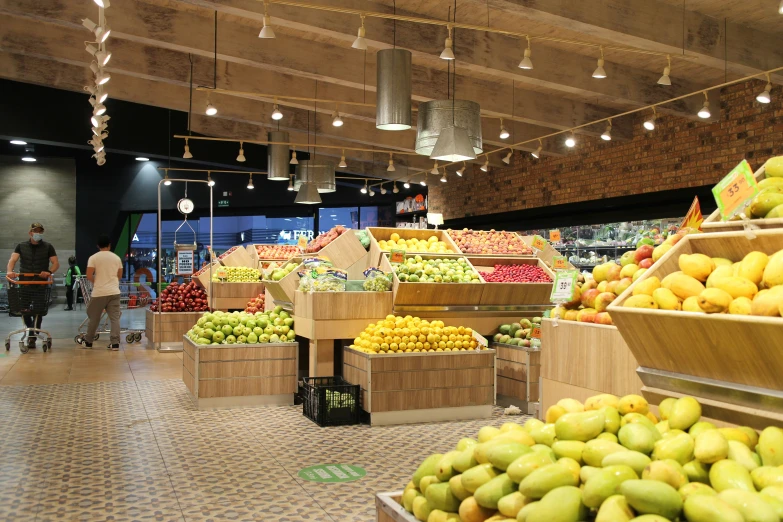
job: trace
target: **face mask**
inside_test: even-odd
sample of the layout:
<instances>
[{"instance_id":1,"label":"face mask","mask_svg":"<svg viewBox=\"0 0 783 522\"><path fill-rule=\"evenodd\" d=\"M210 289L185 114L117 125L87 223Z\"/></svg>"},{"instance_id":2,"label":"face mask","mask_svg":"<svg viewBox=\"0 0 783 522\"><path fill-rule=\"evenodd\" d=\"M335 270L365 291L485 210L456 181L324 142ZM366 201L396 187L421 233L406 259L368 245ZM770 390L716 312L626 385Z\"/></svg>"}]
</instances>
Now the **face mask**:
<instances>
[{"instance_id":1,"label":"face mask","mask_svg":"<svg viewBox=\"0 0 783 522\"><path fill-rule=\"evenodd\" d=\"M41 233L33 233L32 237L33 239L33 240L37 241L37 242L42 240L43 238L43 234Z\"/></svg>"}]
</instances>

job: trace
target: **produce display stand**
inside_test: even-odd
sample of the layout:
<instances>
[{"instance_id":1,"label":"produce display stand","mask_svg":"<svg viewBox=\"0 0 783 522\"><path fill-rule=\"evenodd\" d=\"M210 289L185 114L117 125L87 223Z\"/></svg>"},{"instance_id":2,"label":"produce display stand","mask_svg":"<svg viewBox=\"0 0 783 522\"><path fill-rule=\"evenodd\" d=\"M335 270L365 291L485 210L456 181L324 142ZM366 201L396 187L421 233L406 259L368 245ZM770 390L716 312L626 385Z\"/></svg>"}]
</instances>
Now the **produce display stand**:
<instances>
[{"instance_id":1,"label":"produce display stand","mask_svg":"<svg viewBox=\"0 0 783 522\"><path fill-rule=\"evenodd\" d=\"M245 247L253 265L252 266L260 269L262 263L269 263L274 262L284 264L290 259L301 256L300 255L298 247L295 252L283 259L279 258L260 258L256 247L261 246L268 246L275 247L280 245L270 244L250 244Z\"/></svg>"},{"instance_id":2,"label":"produce display stand","mask_svg":"<svg viewBox=\"0 0 783 522\"><path fill-rule=\"evenodd\" d=\"M399 228L377 227L368 227L367 230L370 237L369 262L370 266L378 266L381 262L381 256L389 251L384 251L380 249L379 241L384 240L388 241L393 233L397 233L402 240L415 239L426 240L430 237L435 236L441 241L447 244L452 250L452 255L461 253L459 249L449 236L445 230L415 229ZM417 254L412 251L411 254Z\"/></svg>"},{"instance_id":3,"label":"produce display stand","mask_svg":"<svg viewBox=\"0 0 783 522\"><path fill-rule=\"evenodd\" d=\"M401 504L402 500L403 491L395 491L397 492L378 493L375 498L376 510L376 522L419 522L411 513L407 512Z\"/></svg>"},{"instance_id":4,"label":"produce display stand","mask_svg":"<svg viewBox=\"0 0 783 522\"><path fill-rule=\"evenodd\" d=\"M149 343L157 343L178 344L182 342L182 337L197 321L202 316L204 312L168 312L156 313L147 308L145 311L145 331L146 337Z\"/></svg>"},{"instance_id":5,"label":"produce display stand","mask_svg":"<svg viewBox=\"0 0 783 522\"><path fill-rule=\"evenodd\" d=\"M208 290L210 286L210 276L215 273L221 265L216 261L211 263L212 272L210 269L209 265L205 268L204 272L199 275L193 275L193 281L203 289Z\"/></svg>"},{"instance_id":6,"label":"produce display stand","mask_svg":"<svg viewBox=\"0 0 783 522\"><path fill-rule=\"evenodd\" d=\"M423 306L452 305L456 306L479 305L484 290L483 279L479 278L482 284L472 283L455 283L401 282L395 273L393 279L394 305L414 306ZM387 254L382 254L380 267L385 273L394 272L392 265ZM412 255L420 255L426 259L457 259L465 256L457 255L411 254ZM469 261L468 265L473 268Z\"/></svg>"},{"instance_id":7,"label":"produce display stand","mask_svg":"<svg viewBox=\"0 0 783 522\"><path fill-rule=\"evenodd\" d=\"M259 406L266 405L293 405L294 395L297 391L298 343L200 345L183 335L183 379L194 403L200 410Z\"/></svg>"},{"instance_id":8,"label":"produce display stand","mask_svg":"<svg viewBox=\"0 0 783 522\"><path fill-rule=\"evenodd\" d=\"M293 306L294 297L294 293L299 286L299 281L300 277L298 273L301 268L301 263L297 267L279 281L263 280L262 282L265 288L271 296L273 300L283 303L287 303ZM298 258L295 262L302 262ZM268 306L270 300L267 298Z\"/></svg>"},{"instance_id":9,"label":"produce display stand","mask_svg":"<svg viewBox=\"0 0 783 522\"><path fill-rule=\"evenodd\" d=\"M362 408L370 414L370 422L372 426L487 418L491 416L496 393L495 376L495 350L386 354L369 354L346 347L343 354L343 375L346 380L361 386Z\"/></svg>"},{"instance_id":10,"label":"produce display stand","mask_svg":"<svg viewBox=\"0 0 783 522\"><path fill-rule=\"evenodd\" d=\"M710 409L704 415L732 423L760 427L775 423L783 425L783 357L783 318L718 314L707 314L622 307L637 285L654 276L660 278L679 270L678 261L680 254L702 253L712 257L740 260L752 250L771 254L783 248L783 231L769 229L755 231L755 238L749 240L743 232L723 232L687 235L613 302L609 309L616 326L640 365L638 372L644 385L643 392L656 397L681 393L693 395Z\"/></svg>"},{"instance_id":11,"label":"produce display stand","mask_svg":"<svg viewBox=\"0 0 783 522\"><path fill-rule=\"evenodd\" d=\"M353 231L350 229L339 236L327 245L317 252L301 254L306 257L316 256L328 259L335 267L347 270L367 255L367 251Z\"/></svg>"},{"instance_id":12,"label":"produce display stand","mask_svg":"<svg viewBox=\"0 0 783 522\"><path fill-rule=\"evenodd\" d=\"M214 282L206 288L210 303L213 309L220 310L226 310L245 309L248 301L265 292L265 288L264 283L260 282Z\"/></svg>"},{"instance_id":13,"label":"produce display stand","mask_svg":"<svg viewBox=\"0 0 783 522\"><path fill-rule=\"evenodd\" d=\"M368 324L383 319L392 312L392 292L301 292L297 290L294 294L294 322L297 334L309 340L309 376L334 376L335 341L341 339L352 339L358 336Z\"/></svg>"},{"instance_id":14,"label":"produce display stand","mask_svg":"<svg viewBox=\"0 0 783 522\"><path fill-rule=\"evenodd\" d=\"M642 383L637 374L637 361L615 326L558 320L556 327L554 319L542 319L541 375L542 381L542 414L560 399L571 398L582 401L593 395L607 393L619 396L641 393Z\"/></svg>"},{"instance_id":15,"label":"produce display stand","mask_svg":"<svg viewBox=\"0 0 783 522\"><path fill-rule=\"evenodd\" d=\"M535 415L540 407L539 399L540 395L540 366L541 352L540 348L517 346L493 342L492 347L497 353L496 367L497 373L497 402L499 406L515 405L525 413Z\"/></svg>"},{"instance_id":16,"label":"produce display stand","mask_svg":"<svg viewBox=\"0 0 783 522\"><path fill-rule=\"evenodd\" d=\"M231 267L246 267L257 268L258 263L253 260L248 253L247 248L239 247L229 253L222 258L218 257L218 261L224 266Z\"/></svg>"},{"instance_id":17,"label":"produce display stand","mask_svg":"<svg viewBox=\"0 0 783 522\"><path fill-rule=\"evenodd\" d=\"M552 282L544 283L514 283L486 282L482 276L483 289L479 304L484 305L520 305L548 303L552 289ZM467 256L468 261L478 272L494 272L494 265L520 265L525 264L538 266L554 281L555 275L542 259L534 257L479 257Z\"/></svg>"},{"instance_id":18,"label":"produce display stand","mask_svg":"<svg viewBox=\"0 0 783 522\"><path fill-rule=\"evenodd\" d=\"M720 211L717 209L705 219L701 227L704 232L718 232L741 231L745 230L746 225L750 226L751 230L758 229L783 228L783 218L757 219L753 219L746 221L741 220L725 221L721 221ZM757 182L765 178L765 174L766 162L754 174Z\"/></svg>"}]
</instances>

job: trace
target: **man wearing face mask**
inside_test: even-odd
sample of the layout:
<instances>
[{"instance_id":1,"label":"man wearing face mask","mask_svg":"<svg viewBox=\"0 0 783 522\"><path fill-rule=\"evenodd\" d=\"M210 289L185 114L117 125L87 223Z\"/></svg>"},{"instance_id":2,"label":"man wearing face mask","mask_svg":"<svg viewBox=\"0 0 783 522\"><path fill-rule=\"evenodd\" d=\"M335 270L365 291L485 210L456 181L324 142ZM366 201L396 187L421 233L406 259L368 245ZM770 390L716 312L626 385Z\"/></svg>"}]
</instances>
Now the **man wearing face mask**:
<instances>
[{"instance_id":1,"label":"man wearing face mask","mask_svg":"<svg viewBox=\"0 0 783 522\"><path fill-rule=\"evenodd\" d=\"M20 274L36 274L34 278L22 277L26 279L47 280L59 267L59 262L53 245L43 240L44 228L42 224L36 222L31 225L29 233L30 239L17 245L7 265L7 274L8 278L15 278L18 274L13 270L18 260L20 264ZM27 328L41 328L42 316L38 316L37 322L34 316L26 314L23 318ZM30 336L28 340L28 348L35 348L36 337Z\"/></svg>"}]
</instances>

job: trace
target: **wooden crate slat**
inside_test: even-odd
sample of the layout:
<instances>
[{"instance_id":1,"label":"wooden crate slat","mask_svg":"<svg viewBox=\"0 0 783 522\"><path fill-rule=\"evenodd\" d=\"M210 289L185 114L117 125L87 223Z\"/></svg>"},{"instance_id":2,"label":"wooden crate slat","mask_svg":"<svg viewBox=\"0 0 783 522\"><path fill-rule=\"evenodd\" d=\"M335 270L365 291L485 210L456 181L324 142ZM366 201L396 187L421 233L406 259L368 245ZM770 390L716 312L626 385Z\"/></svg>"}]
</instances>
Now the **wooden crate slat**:
<instances>
[{"instance_id":1,"label":"wooden crate slat","mask_svg":"<svg viewBox=\"0 0 783 522\"><path fill-rule=\"evenodd\" d=\"M553 283L508 283L488 282L482 278L483 282L483 290L480 305L517 305L540 304L549 305L551 292ZM525 264L538 266L554 281L555 275L545 262L538 258L530 256L514 258L506 257L475 257L469 256L468 260L477 271L483 272L494 271L494 265L520 265Z\"/></svg>"},{"instance_id":2,"label":"wooden crate slat","mask_svg":"<svg viewBox=\"0 0 783 522\"><path fill-rule=\"evenodd\" d=\"M744 231L744 225L742 221L722 221L719 209L717 209L706 218L702 224L702 230L709 233L716 232ZM765 219L753 219L749 222L756 227L763 229L778 228L783 228L783 218L775 218ZM757 181L762 181L765 177L766 163L756 170L754 174Z\"/></svg>"},{"instance_id":3,"label":"wooden crate slat","mask_svg":"<svg viewBox=\"0 0 783 522\"><path fill-rule=\"evenodd\" d=\"M211 287L207 287L207 294L217 299L222 298L237 298L244 299L245 303L263 293L264 293L264 284L259 281L256 282L213 283Z\"/></svg>"},{"instance_id":4,"label":"wooden crate slat","mask_svg":"<svg viewBox=\"0 0 783 522\"><path fill-rule=\"evenodd\" d=\"M347 269L353 265L368 253L354 232L355 231L349 229L319 251L311 254L304 254L305 256L314 255L327 258L336 268Z\"/></svg>"},{"instance_id":5,"label":"wooden crate slat","mask_svg":"<svg viewBox=\"0 0 783 522\"><path fill-rule=\"evenodd\" d=\"M274 300L283 301L293 303L294 301L294 292L299 288L299 280L300 278L298 273L302 267L301 262L297 267L279 281L264 280L263 283L266 289Z\"/></svg>"},{"instance_id":6,"label":"wooden crate slat","mask_svg":"<svg viewBox=\"0 0 783 522\"><path fill-rule=\"evenodd\" d=\"M298 345L293 345L289 346L252 347L232 348L228 348L200 349L200 362L213 361L255 360L278 359L295 359L297 354Z\"/></svg>"},{"instance_id":7,"label":"wooden crate slat","mask_svg":"<svg viewBox=\"0 0 783 522\"><path fill-rule=\"evenodd\" d=\"M393 303L393 292L301 292L297 290L294 294L294 307L297 316L307 319L320 320L366 319L367 323L374 322L384 318L392 313Z\"/></svg>"},{"instance_id":8,"label":"wooden crate slat","mask_svg":"<svg viewBox=\"0 0 783 522\"><path fill-rule=\"evenodd\" d=\"M204 312L176 312L156 313L147 308L145 312L145 331L148 341L152 343L163 342L179 342L184 334L193 327Z\"/></svg>"},{"instance_id":9,"label":"wooden crate slat","mask_svg":"<svg viewBox=\"0 0 783 522\"><path fill-rule=\"evenodd\" d=\"M490 351L472 351L470 352L453 352L441 354L435 353L417 354L411 353L404 356L396 355L384 357L372 358L372 372L425 370L438 369L455 369L476 368L493 366L494 352Z\"/></svg>"},{"instance_id":10,"label":"wooden crate slat","mask_svg":"<svg viewBox=\"0 0 783 522\"><path fill-rule=\"evenodd\" d=\"M261 377L199 380L199 398L228 397L235 397L261 395L276 395L292 393L296 393L296 380L288 376L281 376L277 377Z\"/></svg>"},{"instance_id":11,"label":"wooden crate slat","mask_svg":"<svg viewBox=\"0 0 783 522\"><path fill-rule=\"evenodd\" d=\"M190 373L183 364L183 381L193 397L197 396L196 381L195 377Z\"/></svg>"},{"instance_id":12,"label":"wooden crate slat","mask_svg":"<svg viewBox=\"0 0 783 522\"><path fill-rule=\"evenodd\" d=\"M248 267L257 268L257 263L249 256L247 249L243 247L240 247L235 250L224 257L217 260L224 266L231 267Z\"/></svg>"},{"instance_id":13,"label":"wooden crate slat","mask_svg":"<svg viewBox=\"0 0 783 522\"><path fill-rule=\"evenodd\" d=\"M425 240L432 236L437 236L439 241L444 241L452 251L452 255L461 253L451 237L443 230L415 229L380 227L368 227L367 230L370 237L371 243L369 254L369 262L371 266L378 266L381 262L381 257L386 251L381 250L379 243L382 239L388 241L393 233L399 234L401 239L421 239ZM410 252L413 254L421 252Z\"/></svg>"},{"instance_id":14,"label":"wooden crate slat","mask_svg":"<svg viewBox=\"0 0 783 522\"><path fill-rule=\"evenodd\" d=\"M373 392L380 391L412 390L442 388L470 387L479 386L492 386L494 378L494 372L491 367L484 368L473 368L453 370L431 370L400 372L385 372L373 373L373 379L372 388Z\"/></svg>"},{"instance_id":15,"label":"wooden crate slat","mask_svg":"<svg viewBox=\"0 0 783 522\"><path fill-rule=\"evenodd\" d=\"M418 409L443 408L482 405L491 405L494 401L494 384L493 386L457 388L444 388L417 390L371 392L372 409L373 413L393 411L402 411Z\"/></svg>"},{"instance_id":16,"label":"wooden crate slat","mask_svg":"<svg viewBox=\"0 0 783 522\"><path fill-rule=\"evenodd\" d=\"M183 366L191 376L196 376L196 366L194 358L187 352L183 349Z\"/></svg>"},{"instance_id":17,"label":"wooden crate slat","mask_svg":"<svg viewBox=\"0 0 783 522\"><path fill-rule=\"evenodd\" d=\"M360 385L363 390L368 390L368 379L367 372L359 369L348 364L344 362L343 371L343 375L344 379L351 383Z\"/></svg>"},{"instance_id":18,"label":"wooden crate slat","mask_svg":"<svg viewBox=\"0 0 783 522\"><path fill-rule=\"evenodd\" d=\"M514 397L522 401L527 401L527 386L526 381L520 381L498 375L497 380L497 391L498 395L503 395L509 397ZM531 381L529 402L535 402L539 400L539 383L536 381Z\"/></svg>"},{"instance_id":19,"label":"wooden crate slat","mask_svg":"<svg viewBox=\"0 0 783 522\"><path fill-rule=\"evenodd\" d=\"M503 360L499 358L497 360L497 375L522 381L528 381L528 372L525 364L516 362ZM529 378L533 381L537 382L539 380L540 370L540 366L530 366L530 373Z\"/></svg>"},{"instance_id":20,"label":"wooden crate slat","mask_svg":"<svg viewBox=\"0 0 783 522\"><path fill-rule=\"evenodd\" d=\"M216 379L239 377L255 377L296 375L297 371L295 359L277 359L275 360L263 360L241 361L226 362L222 361L212 362L200 362L199 367L199 379Z\"/></svg>"}]
</instances>

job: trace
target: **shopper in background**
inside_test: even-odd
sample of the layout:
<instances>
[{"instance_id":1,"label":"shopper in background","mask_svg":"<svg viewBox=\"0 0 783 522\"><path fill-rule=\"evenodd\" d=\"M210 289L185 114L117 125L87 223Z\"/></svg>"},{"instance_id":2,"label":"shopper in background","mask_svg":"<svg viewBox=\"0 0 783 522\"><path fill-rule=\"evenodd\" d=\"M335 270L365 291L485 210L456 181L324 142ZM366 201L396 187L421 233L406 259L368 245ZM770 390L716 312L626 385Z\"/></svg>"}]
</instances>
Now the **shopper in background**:
<instances>
[{"instance_id":1,"label":"shopper in background","mask_svg":"<svg viewBox=\"0 0 783 522\"><path fill-rule=\"evenodd\" d=\"M67 302L66 311L73 311L74 293L74 287L76 283L76 278L81 275L75 255L68 258L69 267L65 275L66 298Z\"/></svg>"},{"instance_id":2,"label":"shopper in background","mask_svg":"<svg viewBox=\"0 0 783 522\"><path fill-rule=\"evenodd\" d=\"M111 251L111 245L109 236L104 234L98 237L97 245L100 251L90 257L88 261L86 277L93 285L91 296L87 309L89 324L84 343L84 347L91 348L104 309L107 313L111 324L110 344L107 348L114 351L119 350L120 336L120 294L119 281L122 276L123 269L121 259Z\"/></svg>"},{"instance_id":3,"label":"shopper in background","mask_svg":"<svg viewBox=\"0 0 783 522\"><path fill-rule=\"evenodd\" d=\"M41 223L36 222L30 225L29 240L18 244L12 254L7 266L7 277L14 279L20 274L37 274L33 277L20 276L21 280L48 280L59 267L59 262L53 245L43 240L44 228ZM28 328L41 328L43 316L37 316L37 322L34 315L24 315L23 320ZM37 336L30 335L27 342L29 348L35 348ZM20 263L20 273L13 272L17 261Z\"/></svg>"}]
</instances>

